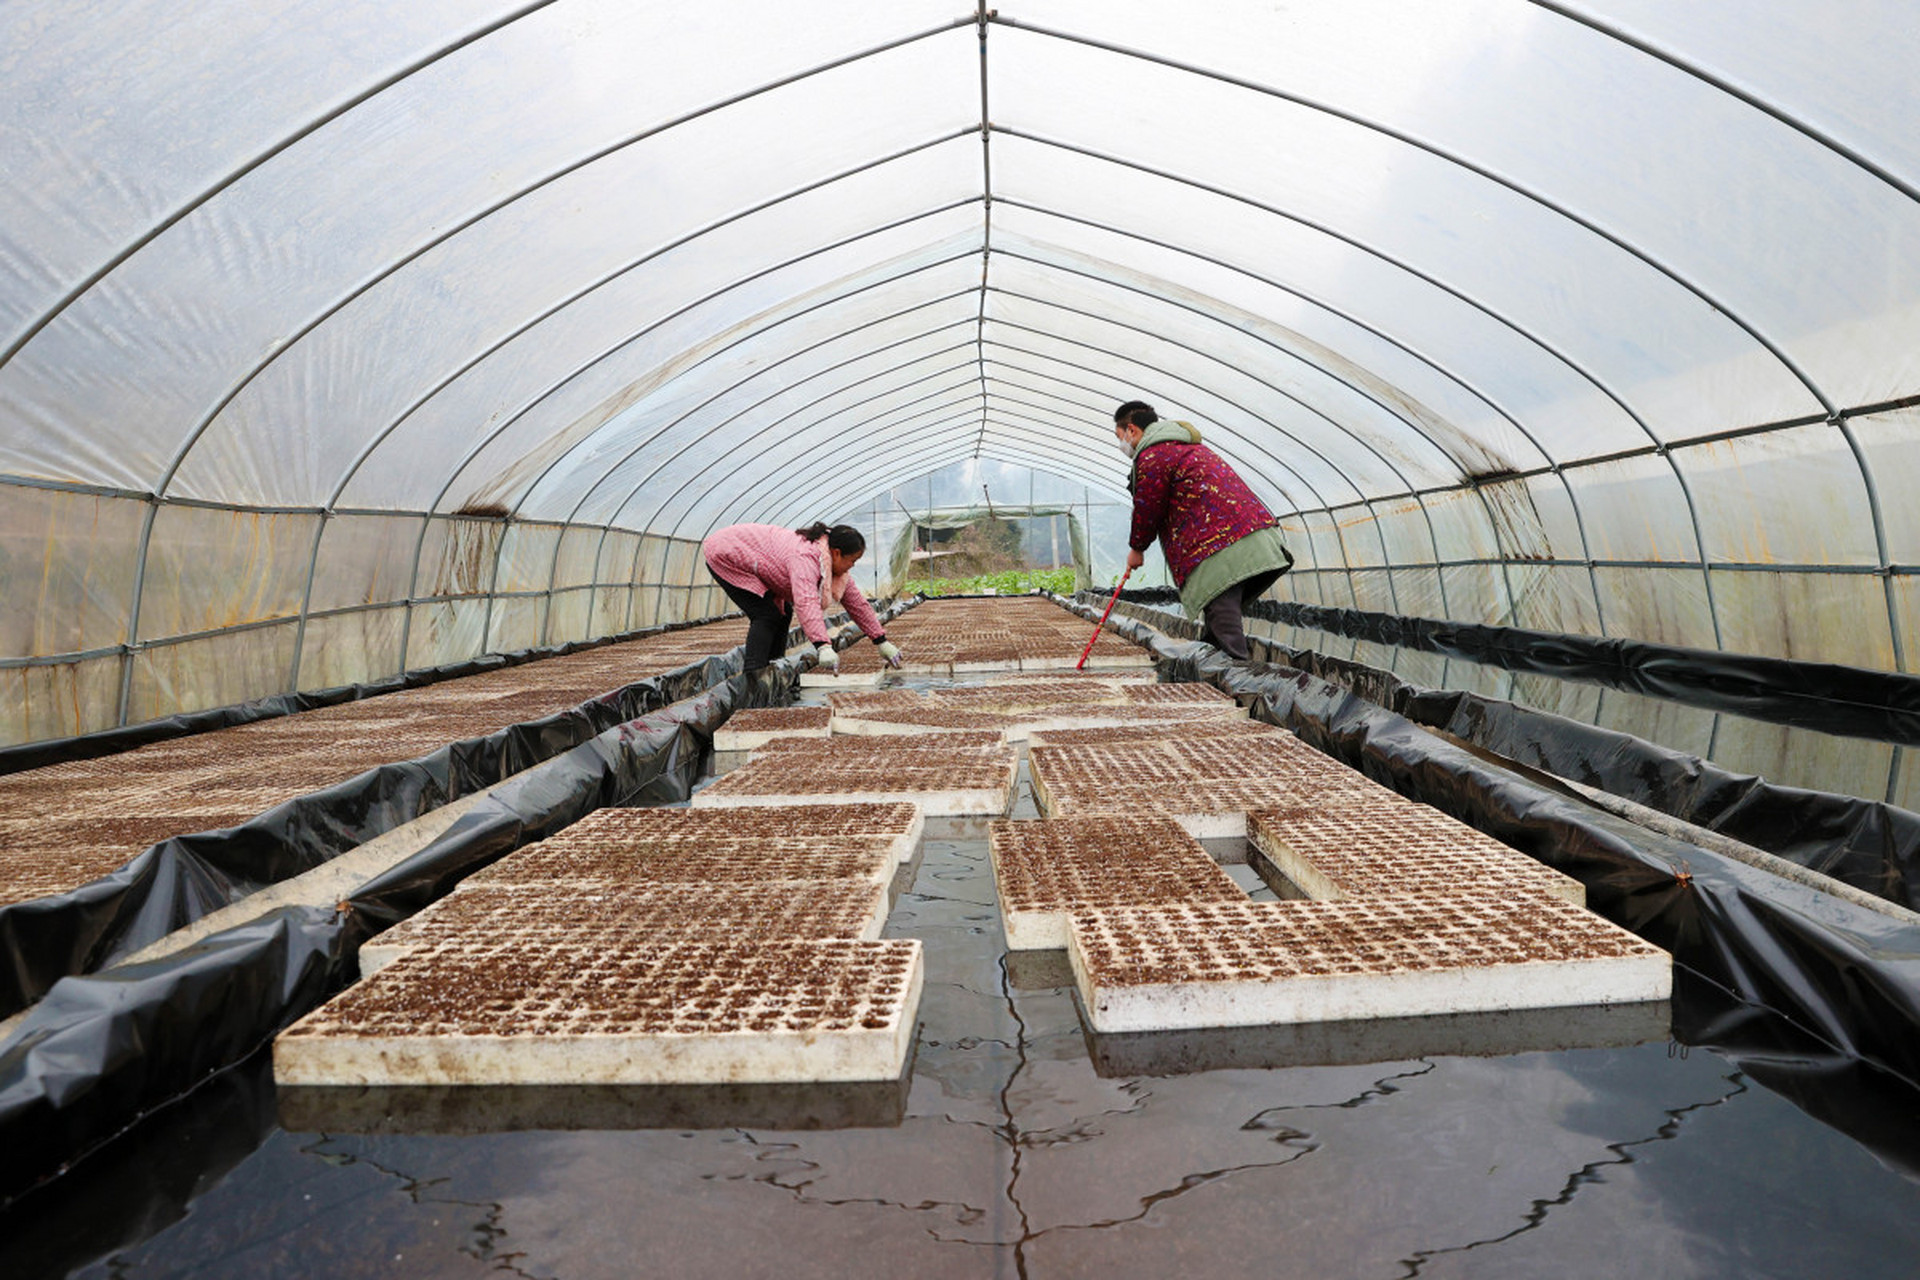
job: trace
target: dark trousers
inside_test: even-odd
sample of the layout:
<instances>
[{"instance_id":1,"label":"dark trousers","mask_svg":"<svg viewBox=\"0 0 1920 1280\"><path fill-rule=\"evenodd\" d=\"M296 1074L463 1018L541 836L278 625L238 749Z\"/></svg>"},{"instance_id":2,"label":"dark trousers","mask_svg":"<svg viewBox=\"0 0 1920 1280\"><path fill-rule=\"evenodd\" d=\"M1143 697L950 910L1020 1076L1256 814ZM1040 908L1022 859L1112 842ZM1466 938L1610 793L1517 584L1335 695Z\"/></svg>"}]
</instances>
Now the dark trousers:
<instances>
[{"instance_id":1,"label":"dark trousers","mask_svg":"<svg viewBox=\"0 0 1920 1280\"><path fill-rule=\"evenodd\" d=\"M1202 636L1231 657L1243 660L1250 658L1250 651L1244 634L1243 623L1245 605L1258 598L1278 580L1281 571L1270 571L1230 586L1204 608L1205 632Z\"/></svg>"},{"instance_id":2,"label":"dark trousers","mask_svg":"<svg viewBox=\"0 0 1920 1280\"><path fill-rule=\"evenodd\" d=\"M713 573L710 565L709 571L735 605L741 609L750 621L744 656L744 670L749 672L764 668L777 658L784 655L791 626L791 606L778 601L769 594L764 595L748 592Z\"/></svg>"}]
</instances>

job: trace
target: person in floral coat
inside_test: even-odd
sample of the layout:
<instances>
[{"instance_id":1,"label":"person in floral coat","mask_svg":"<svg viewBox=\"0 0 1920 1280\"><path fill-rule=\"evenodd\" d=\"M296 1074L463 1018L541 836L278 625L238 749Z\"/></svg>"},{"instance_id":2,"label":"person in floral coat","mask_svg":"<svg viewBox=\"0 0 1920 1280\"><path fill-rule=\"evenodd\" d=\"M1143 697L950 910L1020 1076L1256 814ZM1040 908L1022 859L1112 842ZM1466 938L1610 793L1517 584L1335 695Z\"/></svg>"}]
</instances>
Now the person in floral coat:
<instances>
[{"instance_id":1,"label":"person in floral coat","mask_svg":"<svg viewBox=\"0 0 1920 1280\"><path fill-rule=\"evenodd\" d=\"M1133 570L1144 564L1144 551L1158 539L1188 615L1205 620L1206 638L1232 657L1243 660L1250 656L1242 625L1245 604L1259 597L1292 566L1293 558L1282 541L1275 517L1227 462L1201 442L1199 430L1189 423L1162 421L1148 403L1130 400L1115 411L1115 435L1132 462L1128 486L1134 501L1127 565Z\"/></svg>"}]
</instances>

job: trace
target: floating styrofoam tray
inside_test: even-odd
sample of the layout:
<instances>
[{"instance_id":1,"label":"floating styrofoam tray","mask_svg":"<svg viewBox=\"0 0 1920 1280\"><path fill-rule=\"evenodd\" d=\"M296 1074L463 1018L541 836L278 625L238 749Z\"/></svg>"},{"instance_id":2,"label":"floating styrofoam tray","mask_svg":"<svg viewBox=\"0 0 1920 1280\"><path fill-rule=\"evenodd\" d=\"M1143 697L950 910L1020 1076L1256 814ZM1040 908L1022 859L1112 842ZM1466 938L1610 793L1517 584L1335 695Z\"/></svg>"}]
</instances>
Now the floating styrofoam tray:
<instances>
[{"instance_id":1,"label":"floating styrofoam tray","mask_svg":"<svg viewBox=\"0 0 1920 1280\"><path fill-rule=\"evenodd\" d=\"M923 973L921 945L917 940L555 945L508 938L486 948L451 946L411 952L281 1032L273 1049L275 1080L288 1085L713 1084L897 1079L911 1050Z\"/></svg>"},{"instance_id":2,"label":"floating styrofoam tray","mask_svg":"<svg viewBox=\"0 0 1920 1280\"><path fill-rule=\"evenodd\" d=\"M823 738L831 735L831 709L823 706L759 708L734 712L714 734L713 746L716 751L744 751L756 748L777 737Z\"/></svg>"},{"instance_id":3,"label":"floating styrofoam tray","mask_svg":"<svg viewBox=\"0 0 1920 1280\"><path fill-rule=\"evenodd\" d=\"M984 747L949 746L924 752L891 746L878 756L871 744L851 744L843 750L839 739L822 742L820 752L782 752L759 755L744 766L695 793L690 801L693 808L790 805L836 797L843 803L914 802L928 816L1001 815L1010 808L1018 767L1017 753L1010 746Z\"/></svg>"},{"instance_id":4,"label":"floating styrofoam tray","mask_svg":"<svg viewBox=\"0 0 1920 1280\"><path fill-rule=\"evenodd\" d=\"M1143 1031L1345 1020L1667 999L1672 988L1668 954L1591 912L1554 898L1531 895L1506 901L1485 898L1404 898L1332 903L1292 902L1126 908L1078 912L1071 919L1068 953L1089 1023L1095 1032Z\"/></svg>"},{"instance_id":5,"label":"floating styrofoam tray","mask_svg":"<svg viewBox=\"0 0 1920 1280\"><path fill-rule=\"evenodd\" d=\"M1583 884L1428 806L1389 793L1383 797L1344 795L1315 808L1248 813L1248 838L1276 870L1311 899L1331 901L1419 894L1431 895L1545 893L1577 905L1586 904Z\"/></svg>"},{"instance_id":6,"label":"floating styrofoam tray","mask_svg":"<svg viewBox=\"0 0 1920 1280\"><path fill-rule=\"evenodd\" d=\"M604 881L553 881L530 893L525 885L467 885L364 943L359 950L360 975L369 977L408 952L442 945L483 946L496 939L518 936L534 944L549 943L587 948L643 941L704 941L757 942L817 938L879 939L890 905L886 883L870 878L739 883L612 884Z\"/></svg>"},{"instance_id":7,"label":"floating styrofoam tray","mask_svg":"<svg viewBox=\"0 0 1920 1280\"><path fill-rule=\"evenodd\" d=\"M1161 905L1179 902L1245 902L1246 894L1197 842L1170 819L1154 816L1103 816L1053 821L997 821L990 825L989 843L1007 948L1011 951L1059 949L1067 945L1067 922L1072 911L1100 907Z\"/></svg>"}]
</instances>

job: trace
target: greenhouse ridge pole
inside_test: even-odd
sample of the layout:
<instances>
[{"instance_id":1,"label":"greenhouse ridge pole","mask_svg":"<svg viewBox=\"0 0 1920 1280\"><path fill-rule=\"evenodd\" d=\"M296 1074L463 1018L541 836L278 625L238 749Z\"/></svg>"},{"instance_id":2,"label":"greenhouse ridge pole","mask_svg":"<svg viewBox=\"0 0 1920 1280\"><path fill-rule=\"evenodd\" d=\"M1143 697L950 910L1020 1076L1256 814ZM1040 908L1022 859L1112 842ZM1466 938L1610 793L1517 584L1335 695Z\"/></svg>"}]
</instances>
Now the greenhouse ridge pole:
<instances>
[{"instance_id":1,"label":"greenhouse ridge pole","mask_svg":"<svg viewBox=\"0 0 1920 1280\"><path fill-rule=\"evenodd\" d=\"M989 11L984 0L978 0L976 15L979 55L979 89L982 178L982 225L981 260L975 346L982 408L979 431L984 438L987 408L990 402L985 369L985 330L990 271L993 249L992 129L989 93L988 24ZM977 437L975 457L981 441Z\"/></svg>"}]
</instances>

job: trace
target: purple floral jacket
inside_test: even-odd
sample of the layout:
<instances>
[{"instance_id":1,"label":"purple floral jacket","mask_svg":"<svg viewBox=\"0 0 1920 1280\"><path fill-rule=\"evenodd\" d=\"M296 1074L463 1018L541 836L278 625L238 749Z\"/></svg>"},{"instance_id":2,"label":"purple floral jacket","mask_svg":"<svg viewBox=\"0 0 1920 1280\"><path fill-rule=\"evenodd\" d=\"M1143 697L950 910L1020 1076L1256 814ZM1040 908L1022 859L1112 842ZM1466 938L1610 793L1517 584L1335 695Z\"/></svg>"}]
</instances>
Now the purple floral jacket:
<instances>
[{"instance_id":1,"label":"purple floral jacket","mask_svg":"<svg viewBox=\"0 0 1920 1280\"><path fill-rule=\"evenodd\" d=\"M1183 585L1200 562L1256 531L1277 526L1274 516L1226 461L1199 440L1199 432L1189 424L1163 421L1151 427L1135 457L1131 485L1135 499L1129 546L1143 552L1158 538L1176 585Z\"/></svg>"}]
</instances>

